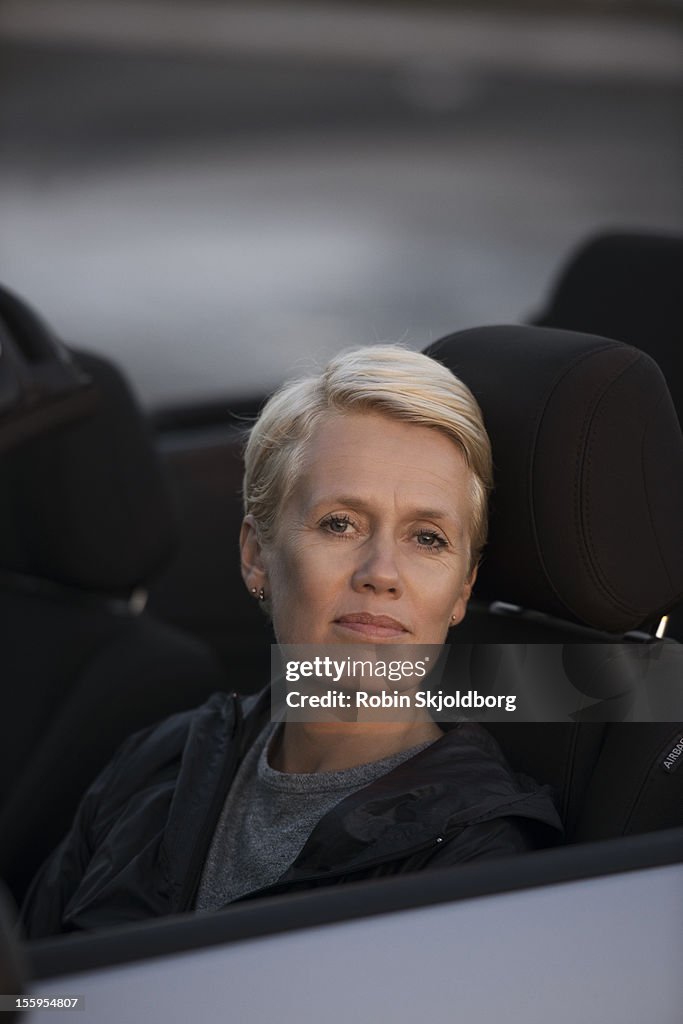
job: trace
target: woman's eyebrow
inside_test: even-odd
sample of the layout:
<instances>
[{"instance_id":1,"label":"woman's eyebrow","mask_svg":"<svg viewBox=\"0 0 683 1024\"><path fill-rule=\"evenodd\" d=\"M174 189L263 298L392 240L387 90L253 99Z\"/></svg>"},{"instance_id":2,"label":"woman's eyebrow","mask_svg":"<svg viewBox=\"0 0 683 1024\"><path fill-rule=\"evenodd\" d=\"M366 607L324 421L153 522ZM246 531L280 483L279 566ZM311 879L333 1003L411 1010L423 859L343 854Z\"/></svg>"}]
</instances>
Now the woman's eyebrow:
<instances>
[{"instance_id":1,"label":"woman's eyebrow","mask_svg":"<svg viewBox=\"0 0 683 1024\"><path fill-rule=\"evenodd\" d=\"M320 496L314 495L311 498L310 507L312 511L316 511L322 506L340 506L350 507L361 510L368 510L371 506L371 500L357 495L341 495L333 494L327 495L325 494Z\"/></svg>"},{"instance_id":2,"label":"woman's eyebrow","mask_svg":"<svg viewBox=\"0 0 683 1024\"><path fill-rule=\"evenodd\" d=\"M436 508L419 508L412 511L411 515L416 518L435 519L449 519L459 522L458 514L453 511L444 510Z\"/></svg>"},{"instance_id":3,"label":"woman's eyebrow","mask_svg":"<svg viewBox=\"0 0 683 1024\"><path fill-rule=\"evenodd\" d=\"M454 510L445 510L433 508L428 508L424 509L417 509L412 512L410 518L419 519L423 519L451 524L456 528L458 538L462 538L465 534L465 529L460 515Z\"/></svg>"}]
</instances>

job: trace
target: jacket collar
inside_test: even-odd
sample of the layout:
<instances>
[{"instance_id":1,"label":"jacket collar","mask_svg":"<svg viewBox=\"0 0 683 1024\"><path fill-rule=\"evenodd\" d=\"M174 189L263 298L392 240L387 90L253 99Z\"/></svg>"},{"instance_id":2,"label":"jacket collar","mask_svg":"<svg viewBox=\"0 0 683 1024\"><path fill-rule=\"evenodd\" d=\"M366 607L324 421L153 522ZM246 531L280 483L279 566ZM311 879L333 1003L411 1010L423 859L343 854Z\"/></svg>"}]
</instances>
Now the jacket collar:
<instances>
[{"instance_id":1,"label":"jacket collar","mask_svg":"<svg viewBox=\"0 0 683 1024\"><path fill-rule=\"evenodd\" d=\"M442 738L374 782L347 797L323 817L311 834L295 863L282 880L338 870L341 864L351 870L432 844L471 824L504 817L521 817L545 826L551 843L562 830L562 823L552 801L549 789L524 776L513 773L495 740L483 727L475 723L459 723L445 732ZM270 718L270 689L266 688L245 707L245 722L241 757Z\"/></svg>"}]
</instances>

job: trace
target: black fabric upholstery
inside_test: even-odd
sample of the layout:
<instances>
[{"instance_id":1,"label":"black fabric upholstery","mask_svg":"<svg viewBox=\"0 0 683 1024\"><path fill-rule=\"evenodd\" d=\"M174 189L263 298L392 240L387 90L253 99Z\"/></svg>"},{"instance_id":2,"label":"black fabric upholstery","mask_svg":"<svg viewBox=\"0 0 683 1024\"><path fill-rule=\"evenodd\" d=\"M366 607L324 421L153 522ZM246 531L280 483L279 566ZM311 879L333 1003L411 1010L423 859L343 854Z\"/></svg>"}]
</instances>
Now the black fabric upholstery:
<instances>
[{"instance_id":1,"label":"black fabric upholstery","mask_svg":"<svg viewBox=\"0 0 683 1024\"><path fill-rule=\"evenodd\" d=\"M138 616L106 605L22 593L0 586L0 620L3 624L2 667L2 740L0 750L0 873L19 901L41 861L64 834L83 792L128 735L174 712L193 708L226 683L211 653L200 642L143 614Z\"/></svg>"},{"instance_id":2,"label":"black fabric upholstery","mask_svg":"<svg viewBox=\"0 0 683 1024\"><path fill-rule=\"evenodd\" d=\"M683 424L683 302L680 297L683 278L683 237L647 232L608 232L592 237L571 254L566 265L561 271L547 306L536 318L537 325L585 332L618 340L635 346L651 355L659 365L666 378L679 419Z\"/></svg>"},{"instance_id":3,"label":"black fabric upholstery","mask_svg":"<svg viewBox=\"0 0 683 1024\"><path fill-rule=\"evenodd\" d=\"M464 620L450 635L452 642L497 643L559 643L574 642L579 643L594 642L607 643L615 641L615 634L591 629L578 623L572 622L520 607L505 606L474 598L469 602L467 614Z\"/></svg>"},{"instance_id":4,"label":"black fabric upholstery","mask_svg":"<svg viewBox=\"0 0 683 1024\"><path fill-rule=\"evenodd\" d=\"M30 438L42 435L62 424L84 417L91 413L95 405L94 391L87 376L75 362L66 348L23 301L0 285L0 453L15 448Z\"/></svg>"},{"instance_id":5,"label":"black fabric upholstery","mask_svg":"<svg viewBox=\"0 0 683 1024\"><path fill-rule=\"evenodd\" d=\"M681 283L683 279L683 237L661 233L620 231L603 233L590 237L573 252L560 272L547 304L535 321L538 325L586 332L612 338L635 346L651 355L659 365L666 379L680 422L683 427L683 302L681 298ZM669 615L668 635L683 641L683 603Z\"/></svg>"},{"instance_id":6,"label":"black fabric upholstery","mask_svg":"<svg viewBox=\"0 0 683 1024\"><path fill-rule=\"evenodd\" d=\"M453 644L475 644L483 684L497 644L565 643L563 663L576 685L588 692L610 686L602 645L671 608L683 591L683 438L664 380L654 361L633 348L603 338L535 327L495 327L459 332L433 345L427 352L445 363L471 387L482 407L494 451L495 475L490 540L476 586L476 599L463 622L450 634ZM488 724L514 768L554 788L569 842L614 837L683 824L683 771L667 771L661 764L683 730L681 723L621 724L579 721L572 723ZM507 602L512 608L492 606L490 602Z\"/></svg>"},{"instance_id":7,"label":"black fabric upholstery","mask_svg":"<svg viewBox=\"0 0 683 1024\"><path fill-rule=\"evenodd\" d=\"M0 567L85 590L125 594L158 572L166 563L174 547L176 532L175 509L162 466L154 450L149 427L123 377L109 362L97 356L77 351L75 358L96 384L99 402L93 416L26 443L20 449L0 457Z\"/></svg>"},{"instance_id":8,"label":"black fabric upholstery","mask_svg":"<svg viewBox=\"0 0 683 1024\"><path fill-rule=\"evenodd\" d=\"M565 827L566 839L571 842L606 838L683 825L683 772L671 771L665 763L668 754L683 742L683 723L607 723L591 720L591 708L584 720L568 723L491 723L487 724L515 768L552 787ZM562 654L563 671L572 682L588 696L604 698L621 693L625 684L644 672L643 646L635 643L604 644L564 642ZM495 678L507 660L511 680L523 677L525 644L508 645L490 644L471 644L471 681L484 693L489 679ZM507 692L519 692L512 681Z\"/></svg>"},{"instance_id":9,"label":"black fabric upholstery","mask_svg":"<svg viewBox=\"0 0 683 1024\"><path fill-rule=\"evenodd\" d=\"M172 562L150 587L148 609L164 620L203 638L220 659L241 693L255 693L261 690L270 673L270 645L275 642L270 622L252 596L248 595L240 573L238 543L243 513L241 497L244 432L228 428L225 432L211 435L209 441L198 432L174 434L161 441L161 451L178 493L182 523L178 551Z\"/></svg>"},{"instance_id":10,"label":"black fabric upholstery","mask_svg":"<svg viewBox=\"0 0 683 1024\"><path fill-rule=\"evenodd\" d=\"M653 360L636 349L602 338L537 327L510 326L472 329L447 336L426 351L446 364L470 386L481 405L494 450L495 476L490 536L475 592L480 599L509 602L616 634L633 629L672 608L683 597L683 547L680 542L683 513L683 436L662 374Z\"/></svg>"},{"instance_id":11,"label":"black fabric upholstery","mask_svg":"<svg viewBox=\"0 0 683 1024\"><path fill-rule=\"evenodd\" d=\"M98 402L93 416L37 436L0 458L0 873L19 901L35 870L67 829L82 793L122 741L131 733L175 711L193 707L224 686L224 677L209 649L190 636L156 621L147 613L135 614L130 603L131 593L164 567L175 547L176 511L150 429L122 375L102 357L78 353L76 358L96 387ZM39 351L50 330L13 295L11 316L4 319L10 330L21 331L22 343ZM0 316L5 311L6 293L0 293Z\"/></svg>"},{"instance_id":12,"label":"black fabric upholstery","mask_svg":"<svg viewBox=\"0 0 683 1024\"><path fill-rule=\"evenodd\" d=\"M573 837L577 841L593 840L624 834L633 834L683 825L683 768L672 772L665 767L665 759L678 742L683 741L683 723L626 723L606 728L604 741L586 793Z\"/></svg>"},{"instance_id":13,"label":"black fabric upholstery","mask_svg":"<svg viewBox=\"0 0 683 1024\"><path fill-rule=\"evenodd\" d=\"M551 787L565 828L566 840L573 840L593 770L603 743L606 726L600 723L487 723L487 729L495 736L515 770ZM519 689L519 680L523 678L528 645L522 642L504 643L460 643L451 644L444 681L451 691L465 677L481 693L489 693L491 680L497 680L498 689L518 694L517 708L524 711L524 698ZM450 723L441 723L443 729L453 728ZM572 649L582 650L583 646L567 645ZM527 713L534 714L533 709L526 708Z\"/></svg>"},{"instance_id":14,"label":"black fabric upholstery","mask_svg":"<svg viewBox=\"0 0 683 1024\"><path fill-rule=\"evenodd\" d=\"M500 744L515 769L552 788L565 828L565 837L568 842L576 841L585 803L607 731L611 727L598 723L577 724L551 723L508 724L504 723L491 723L487 727ZM621 820L616 820L616 815L605 815L603 835L617 836L624 833ZM582 826L587 838L590 830Z\"/></svg>"}]
</instances>

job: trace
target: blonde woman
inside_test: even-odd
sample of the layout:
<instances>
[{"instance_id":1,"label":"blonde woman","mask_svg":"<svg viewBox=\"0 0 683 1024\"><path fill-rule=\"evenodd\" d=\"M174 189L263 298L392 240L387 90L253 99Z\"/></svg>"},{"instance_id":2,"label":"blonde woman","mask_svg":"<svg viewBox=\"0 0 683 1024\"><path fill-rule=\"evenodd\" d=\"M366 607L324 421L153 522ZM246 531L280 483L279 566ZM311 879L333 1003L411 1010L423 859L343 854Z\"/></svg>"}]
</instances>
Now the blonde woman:
<instances>
[{"instance_id":1,"label":"blonde woman","mask_svg":"<svg viewBox=\"0 0 683 1024\"><path fill-rule=\"evenodd\" d=\"M333 720L272 722L268 688L256 700L218 693L196 711L176 715L129 739L85 796L70 832L37 876L23 909L30 937L109 925L183 911L219 909L236 900L456 864L528 850L562 829L548 793L532 781L514 776L489 733L476 724L458 724L446 731L428 716L407 716L390 724ZM490 447L478 405L468 388L436 360L395 346L375 346L340 354L320 374L284 385L266 404L250 435L245 454L244 517L240 539L242 574L248 593L265 607L280 644L440 644L465 615L486 537L488 495L492 477Z\"/></svg>"}]
</instances>

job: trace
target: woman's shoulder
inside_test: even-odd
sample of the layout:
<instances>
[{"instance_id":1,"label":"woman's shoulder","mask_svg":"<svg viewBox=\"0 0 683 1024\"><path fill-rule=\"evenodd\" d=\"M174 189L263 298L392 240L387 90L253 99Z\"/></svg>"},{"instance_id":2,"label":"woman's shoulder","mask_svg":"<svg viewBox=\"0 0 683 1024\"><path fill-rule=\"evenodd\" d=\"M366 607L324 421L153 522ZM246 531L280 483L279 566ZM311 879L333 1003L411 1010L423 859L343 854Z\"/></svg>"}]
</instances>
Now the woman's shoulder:
<instances>
[{"instance_id":1,"label":"woman's shoulder","mask_svg":"<svg viewBox=\"0 0 683 1024\"><path fill-rule=\"evenodd\" d=\"M453 823L467 824L505 817L533 819L559 831L562 827L551 788L513 769L508 762L494 736L478 723L462 722L446 730L442 738L406 764L406 773L411 773L414 782L439 794L438 801Z\"/></svg>"},{"instance_id":2,"label":"woman's shoulder","mask_svg":"<svg viewBox=\"0 0 683 1024\"><path fill-rule=\"evenodd\" d=\"M130 735L121 745L112 759L90 789L89 795L99 800L106 798L107 804L124 802L133 790L137 791L160 777L170 778L179 774L182 763L192 758L192 752L203 748L206 756L213 745L223 746L232 733L236 699L234 695L217 691L198 707L177 712Z\"/></svg>"},{"instance_id":3,"label":"woman's shoulder","mask_svg":"<svg viewBox=\"0 0 683 1024\"><path fill-rule=\"evenodd\" d=\"M122 745L120 752L130 757L141 756L158 750L162 756L169 754L175 749L182 750L188 741L201 739L213 730L230 726L233 720L236 695L222 692L215 692L205 701L196 707L176 712L132 734Z\"/></svg>"}]
</instances>

